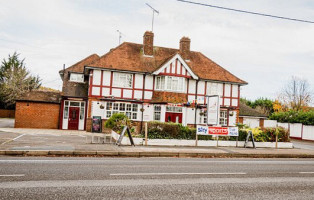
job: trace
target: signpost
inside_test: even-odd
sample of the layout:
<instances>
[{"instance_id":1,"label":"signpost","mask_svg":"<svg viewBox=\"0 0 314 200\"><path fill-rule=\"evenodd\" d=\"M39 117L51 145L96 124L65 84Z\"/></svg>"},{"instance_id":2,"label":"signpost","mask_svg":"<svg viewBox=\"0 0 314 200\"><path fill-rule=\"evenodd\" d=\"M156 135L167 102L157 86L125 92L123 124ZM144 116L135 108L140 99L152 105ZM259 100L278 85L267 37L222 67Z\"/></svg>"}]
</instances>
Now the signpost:
<instances>
[{"instance_id":1,"label":"signpost","mask_svg":"<svg viewBox=\"0 0 314 200\"><path fill-rule=\"evenodd\" d=\"M218 145L218 137L221 136L234 136L238 137L239 135L238 127L223 127L219 126L220 105L219 99L220 101L220 99L219 95L209 95L211 96L206 96L207 98L207 126L199 125L197 125L196 136L196 142L195 144L197 147L198 143L198 135L213 135L217 137L217 147Z\"/></svg>"}]
</instances>

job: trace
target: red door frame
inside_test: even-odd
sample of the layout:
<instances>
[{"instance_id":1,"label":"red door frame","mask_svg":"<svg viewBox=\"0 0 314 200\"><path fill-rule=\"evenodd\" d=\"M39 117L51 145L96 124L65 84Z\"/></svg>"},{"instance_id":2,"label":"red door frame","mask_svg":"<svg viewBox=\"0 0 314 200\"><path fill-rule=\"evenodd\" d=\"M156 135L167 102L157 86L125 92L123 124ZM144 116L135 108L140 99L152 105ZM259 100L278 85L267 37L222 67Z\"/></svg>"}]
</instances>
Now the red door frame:
<instances>
[{"instance_id":1,"label":"red door frame","mask_svg":"<svg viewBox=\"0 0 314 200\"><path fill-rule=\"evenodd\" d=\"M79 120L80 112L80 108L78 107L69 107L69 111L68 126L68 130L78 130L79 126Z\"/></svg>"}]
</instances>

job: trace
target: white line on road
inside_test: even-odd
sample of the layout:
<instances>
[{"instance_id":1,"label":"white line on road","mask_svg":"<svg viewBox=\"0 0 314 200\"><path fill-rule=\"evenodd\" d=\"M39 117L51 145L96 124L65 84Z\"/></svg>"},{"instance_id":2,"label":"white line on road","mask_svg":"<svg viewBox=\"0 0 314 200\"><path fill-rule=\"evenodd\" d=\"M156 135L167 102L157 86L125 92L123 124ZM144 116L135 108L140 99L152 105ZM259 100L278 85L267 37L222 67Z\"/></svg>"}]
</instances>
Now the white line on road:
<instances>
[{"instance_id":1,"label":"white line on road","mask_svg":"<svg viewBox=\"0 0 314 200\"><path fill-rule=\"evenodd\" d=\"M2 145L8 143L12 141L14 141L20 138L26 134L21 134L23 135L20 135L12 139L6 141L0 144Z\"/></svg>"},{"instance_id":2,"label":"white line on road","mask_svg":"<svg viewBox=\"0 0 314 200\"><path fill-rule=\"evenodd\" d=\"M158 175L156 176L165 175L244 175L247 173L240 172L238 173L128 173L114 174L110 174L110 176L148 176L152 175L153 176Z\"/></svg>"},{"instance_id":3,"label":"white line on road","mask_svg":"<svg viewBox=\"0 0 314 200\"><path fill-rule=\"evenodd\" d=\"M17 177L26 176L23 174L9 174L5 175L0 175L0 177Z\"/></svg>"},{"instance_id":4,"label":"white line on road","mask_svg":"<svg viewBox=\"0 0 314 200\"><path fill-rule=\"evenodd\" d=\"M22 135L16 137L12 140L14 141L20 138L26 134L22 134Z\"/></svg>"},{"instance_id":5,"label":"white line on road","mask_svg":"<svg viewBox=\"0 0 314 200\"><path fill-rule=\"evenodd\" d=\"M314 172L298 172L301 174L314 174Z\"/></svg>"}]
</instances>

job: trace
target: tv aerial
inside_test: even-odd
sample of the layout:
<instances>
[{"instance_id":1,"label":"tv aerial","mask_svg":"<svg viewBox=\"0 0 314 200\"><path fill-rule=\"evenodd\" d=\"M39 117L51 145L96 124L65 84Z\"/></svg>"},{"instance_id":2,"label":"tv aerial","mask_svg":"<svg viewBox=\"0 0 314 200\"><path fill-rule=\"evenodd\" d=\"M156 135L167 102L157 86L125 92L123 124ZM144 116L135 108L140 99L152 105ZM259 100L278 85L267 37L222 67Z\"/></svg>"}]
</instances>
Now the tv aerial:
<instances>
[{"instance_id":1,"label":"tv aerial","mask_svg":"<svg viewBox=\"0 0 314 200\"><path fill-rule=\"evenodd\" d=\"M121 31L117 30L117 31L119 34L119 44L120 46L122 35L123 35Z\"/></svg>"},{"instance_id":2,"label":"tv aerial","mask_svg":"<svg viewBox=\"0 0 314 200\"><path fill-rule=\"evenodd\" d=\"M159 16L159 11L158 11L151 6L147 3L146 4L147 6L151 8L153 12L152 21L152 33L153 31L154 17L154 13L157 13Z\"/></svg>"}]
</instances>

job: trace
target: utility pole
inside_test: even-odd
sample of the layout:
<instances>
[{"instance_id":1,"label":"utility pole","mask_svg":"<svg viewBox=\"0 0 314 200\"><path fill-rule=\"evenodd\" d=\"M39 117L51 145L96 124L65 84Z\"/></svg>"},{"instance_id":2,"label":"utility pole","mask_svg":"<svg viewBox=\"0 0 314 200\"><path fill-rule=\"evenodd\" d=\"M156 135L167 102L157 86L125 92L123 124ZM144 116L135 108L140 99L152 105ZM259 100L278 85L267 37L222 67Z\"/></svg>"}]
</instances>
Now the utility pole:
<instances>
[{"instance_id":1,"label":"utility pole","mask_svg":"<svg viewBox=\"0 0 314 200\"><path fill-rule=\"evenodd\" d=\"M151 6L147 3L146 4L147 6L151 8L153 12L152 21L152 33L153 31L154 17L154 13L156 12L159 16L159 11L158 11Z\"/></svg>"}]
</instances>

